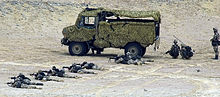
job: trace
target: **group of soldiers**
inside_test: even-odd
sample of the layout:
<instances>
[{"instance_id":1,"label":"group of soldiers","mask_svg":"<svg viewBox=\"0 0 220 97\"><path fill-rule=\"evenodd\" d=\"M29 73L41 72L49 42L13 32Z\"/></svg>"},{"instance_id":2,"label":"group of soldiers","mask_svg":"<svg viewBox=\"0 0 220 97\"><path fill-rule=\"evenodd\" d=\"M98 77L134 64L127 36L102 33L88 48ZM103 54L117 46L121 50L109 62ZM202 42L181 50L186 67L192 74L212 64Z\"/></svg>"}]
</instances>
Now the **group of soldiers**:
<instances>
[{"instance_id":1,"label":"group of soldiers","mask_svg":"<svg viewBox=\"0 0 220 97\"><path fill-rule=\"evenodd\" d=\"M170 56L173 56L171 57L175 59L178 58L179 54L182 56L182 59L190 59L193 55L194 52L191 48L191 47L184 44L181 44L181 49L179 46L177 40L174 40L173 44L174 43L171 48L171 49L166 52L165 54L168 54L169 52Z\"/></svg>"},{"instance_id":2,"label":"group of soldiers","mask_svg":"<svg viewBox=\"0 0 220 97\"><path fill-rule=\"evenodd\" d=\"M61 80L51 79L50 76L54 76L66 78L76 78L76 79L81 77L75 76L70 76L64 73L66 72L62 69L58 69L54 66L53 65L52 69L51 69L47 71L38 70L38 71L39 72L35 73L29 75L33 76L36 80L49 81L63 82L63 80Z\"/></svg>"},{"instance_id":3,"label":"group of soldiers","mask_svg":"<svg viewBox=\"0 0 220 97\"><path fill-rule=\"evenodd\" d=\"M50 79L50 76L54 76L68 78L80 78L82 77L74 76L70 76L66 74L65 73L65 68L69 70L68 71L73 73L88 74L96 74L95 72L87 71L85 69L104 70L106 70L105 69L93 63L82 62L84 63L80 64L73 63L71 66L67 67L64 66L62 69L57 69L54 65L51 70L46 71L38 70L38 72L29 75L34 76L34 79L44 81L50 81L63 82L62 80ZM183 59L190 59L193 55L194 51L190 48L192 47L185 45L182 41L181 47L179 47L177 40L174 40L173 44L170 50L165 53L167 54L169 53L172 58L176 59L180 55L181 55ZM43 83L39 83L31 82L31 80L27 77L21 73L16 77L12 77L10 78L14 80L11 82L7 82L8 86L18 88L38 89L42 89L32 85L36 85L43 86ZM118 57L111 58L108 60L114 59L116 63L129 64L133 64L138 65L145 64L145 62L154 62L151 60L144 61L140 59L142 58L138 56L132 56L132 54L128 52L124 55L116 56ZM215 55L214 59L218 59L219 56L218 47L220 45L219 36L218 30L215 28L213 28L214 34L213 38L210 40L212 44L215 54Z\"/></svg>"},{"instance_id":4,"label":"group of soldiers","mask_svg":"<svg viewBox=\"0 0 220 97\"><path fill-rule=\"evenodd\" d=\"M175 59L178 58L179 54L181 55L183 59L190 59L193 55L194 51L190 48L192 47L186 45L178 39L182 44L181 43L181 48L178 46L177 41L178 40L174 40L173 44L170 50L169 50L164 54L168 54L169 53L171 57ZM220 44L218 29L217 28L213 28L214 34L213 38L210 40L212 44L215 54L215 55L214 59L218 60L219 54L218 47Z\"/></svg>"},{"instance_id":5,"label":"group of soldiers","mask_svg":"<svg viewBox=\"0 0 220 97\"><path fill-rule=\"evenodd\" d=\"M74 76L72 76L65 74L65 70L63 69L67 68L69 72L73 73L88 74L97 74L97 73L89 71L83 70L85 69L102 70L106 70L102 67L99 67L99 66L93 63L82 62L84 63L80 64L77 64L75 63L68 67L65 67L65 66L61 69L59 69L54 66L53 65L52 69L43 71L44 70L38 70L38 72L29 75L32 76L33 76L35 80L46 81L50 81L63 82L63 80L61 80L51 79L50 76L55 76L65 78L73 78L77 79L82 77ZM29 86L32 85L39 85L43 86L43 83L37 83L31 82L30 78L27 77L21 73L16 77L12 77L10 78L15 80L14 81L8 82L8 86L16 88L20 88L35 89L42 89L34 86Z\"/></svg>"}]
</instances>

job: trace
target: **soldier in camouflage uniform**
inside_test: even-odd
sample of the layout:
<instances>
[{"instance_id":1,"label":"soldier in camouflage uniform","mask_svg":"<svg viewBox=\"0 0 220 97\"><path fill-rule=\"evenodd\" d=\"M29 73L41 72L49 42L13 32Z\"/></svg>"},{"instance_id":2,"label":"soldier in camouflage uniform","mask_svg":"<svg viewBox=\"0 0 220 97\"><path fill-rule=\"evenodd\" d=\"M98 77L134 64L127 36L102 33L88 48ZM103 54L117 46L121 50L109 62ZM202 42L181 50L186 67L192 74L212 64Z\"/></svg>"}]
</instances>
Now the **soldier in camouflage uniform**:
<instances>
[{"instance_id":1,"label":"soldier in camouflage uniform","mask_svg":"<svg viewBox=\"0 0 220 97\"><path fill-rule=\"evenodd\" d=\"M182 57L182 59L189 59L193 56L193 52L194 52L191 48L191 47L184 44L181 44L181 47L180 54Z\"/></svg>"},{"instance_id":2,"label":"soldier in camouflage uniform","mask_svg":"<svg viewBox=\"0 0 220 97\"><path fill-rule=\"evenodd\" d=\"M179 55L180 48L177 43L177 40L174 40L173 44L174 43L171 48L172 49L168 51L164 54L168 54L169 52L170 56L172 56L172 58L176 59Z\"/></svg>"},{"instance_id":3,"label":"soldier in camouflage uniform","mask_svg":"<svg viewBox=\"0 0 220 97\"><path fill-rule=\"evenodd\" d=\"M76 63L73 64L69 67L64 67L62 68L67 68L70 72L74 73L87 74L96 74L96 73L88 71L83 70L82 66L79 64L74 64Z\"/></svg>"},{"instance_id":4,"label":"soldier in camouflage uniform","mask_svg":"<svg viewBox=\"0 0 220 97\"><path fill-rule=\"evenodd\" d=\"M10 78L15 80L13 82L9 82L7 83L10 87L19 88L35 89L40 89L42 88L38 88L33 86L28 86L31 85L41 85L42 87L43 83L37 83L31 82L31 80L23 75L21 72L17 77L12 77Z\"/></svg>"},{"instance_id":5,"label":"soldier in camouflage uniform","mask_svg":"<svg viewBox=\"0 0 220 97\"><path fill-rule=\"evenodd\" d=\"M133 55L129 52L127 52L126 55L116 56L118 57L110 58L111 59L115 59L115 61L118 65L119 63L126 64L130 64L141 65L145 63L145 61L143 61L142 62L141 57L137 56L131 56Z\"/></svg>"},{"instance_id":6,"label":"soldier in camouflage uniform","mask_svg":"<svg viewBox=\"0 0 220 97\"><path fill-rule=\"evenodd\" d=\"M30 75L35 77L36 80L49 81L63 82L63 80L60 80L50 79L49 76L48 76L43 72L45 71L40 70L39 69L37 73L30 74Z\"/></svg>"},{"instance_id":7,"label":"soldier in camouflage uniform","mask_svg":"<svg viewBox=\"0 0 220 97\"><path fill-rule=\"evenodd\" d=\"M53 66L51 71L50 69L47 73L48 76L55 76L67 78L81 78L77 76L70 76L66 74L65 73L64 69L58 70L60 69L58 69L54 66Z\"/></svg>"},{"instance_id":8,"label":"soldier in camouflage uniform","mask_svg":"<svg viewBox=\"0 0 220 97\"><path fill-rule=\"evenodd\" d=\"M215 58L213 59L218 59L219 53L218 49L219 43L219 34L217 28L213 28L214 34L213 38L210 40L212 43L213 48L215 53Z\"/></svg>"},{"instance_id":9,"label":"soldier in camouflage uniform","mask_svg":"<svg viewBox=\"0 0 220 97\"><path fill-rule=\"evenodd\" d=\"M83 69L87 69L100 70L104 70L104 68L100 67L97 65L93 63L82 62L84 63L80 64Z\"/></svg>"}]
</instances>

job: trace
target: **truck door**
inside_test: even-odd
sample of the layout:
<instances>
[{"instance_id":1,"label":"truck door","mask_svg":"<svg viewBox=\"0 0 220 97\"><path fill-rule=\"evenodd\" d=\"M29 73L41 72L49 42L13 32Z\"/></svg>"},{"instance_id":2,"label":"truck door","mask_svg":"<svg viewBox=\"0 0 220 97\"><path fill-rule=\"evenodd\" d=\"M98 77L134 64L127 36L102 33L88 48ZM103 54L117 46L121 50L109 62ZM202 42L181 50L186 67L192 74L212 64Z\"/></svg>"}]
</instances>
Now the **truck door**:
<instances>
[{"instance_id":1,"label":"truck door","mask_svg":"<svg viewBox=\"0 0 220 97\"><path fill-rule=\"evenodd\" d=\"M84 35L85 37L88 36L87 38L93 38L94 35L96 35L96 17L92 16L82 16L81 21L79 23L79 33L86 34Z\"/></svg>"}]
</instances>

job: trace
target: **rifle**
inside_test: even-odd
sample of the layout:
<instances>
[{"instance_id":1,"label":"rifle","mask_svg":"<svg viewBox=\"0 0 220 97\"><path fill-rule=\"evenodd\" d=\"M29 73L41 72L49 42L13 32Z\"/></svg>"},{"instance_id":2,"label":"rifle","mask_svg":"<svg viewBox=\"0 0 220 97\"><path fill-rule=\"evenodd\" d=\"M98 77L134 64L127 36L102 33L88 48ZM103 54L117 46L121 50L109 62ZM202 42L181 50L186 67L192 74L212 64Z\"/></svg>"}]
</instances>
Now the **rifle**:
<instances>
[{"instance_id":1,"label":"rifle","mask_svg":"<svg viewBox=\"0 0 220 97\"><path fill-rule=\"evenodd\" d=\"M50 79L46 79L46 81L50 81L61 82L65 82L62 80Z\"/></svg>"},{"instance_id":2,"label":"rifle","mask_svg":"<svg viewBox=\"0 0 220 97\"><path fill-rule=\"evenodd\" d=\"M38 85L43 86L43 83L39 83L31 82L28 84L26 85Z\"/></svg>"},{"instance_id":3,"label":"rifle","mask_svg":"<svg viewBox=\"0 0 220 97\"><path fill-rule=\"evenodd\" d=\"M30 76L36 76L37 74L38 73L34 73L30 74Z\"/></svg>"},{"instance_id":4,"label":"rifle","mask_svg":"<svg viewBox=\"0 0 220 97\"><path fill-rule=\"evenodd\" d=\"M51 70L47 71L48 70L45 70L41 72L47 73L47 75L53 74L52 73L52 71Z\"/></svg>"},{"instance_id":5,"label":"rifle","mask_svg":"<svg viewBox=\"0 0 220 97\"><path fill-rule=\"evenodd\" d=\"M115 61L118 60L119 58L123 58L123 59L127 56L125 55L119 55L121 56L109 57L109 61L107 62L110 62L113 58Z\"/></svg>"},{"instance_id":6,"label":"rifle","mask_svg":"<svg viewBox=\"0 0 220 97\"><path fill-rule=\"evenodd\" d=\"M170 50L168 50L168 51L163 54L166 54L170 53Z\"/></svg>"},{"instance_id":7,"label":"rifle","mask_svg":"<svg viewBox=\"0 0 220 97\"><path fill-rule=\"evenodd\" d=\"M10 79L14 79L14 80L18 77L10 77Z\"/></svg>"},{"instance_id":8,"label":"rifle","mask_svg":"<svg viewBox=\"0 0 220 97\"><path fill-rule=\"evenodd\" d=\"M66 66L61 67L64 69L67 68L69 71L70 69L70 67Z\"/></svg>"},{"instance_id":9,"label":"rifle","mask_svg":"<svg viewBox=\"0 0 220 97\"><path fill-rule=\"evenodd\" d=\"M173 36L173 37L183 44L184 45L185 45L184 42L183 42L174 35Z\"/></svg>"},{"instance_id":10,"label":"rifle","mask_svg":"<svg viewBox=\"0 0 220 97\"><path fill-rule=\"evenodd\" d=\"M50 71L44 70L41 72L48 73Z\"/></svg>"},{"instance_id":11,"label":"rifle","mask_svg":"<svg viewBox=\"0 0 220 97\"><path fill-rule=\"evenodd\" d=\"M9 85L14 83L13 82L8 82L5 84Z\"/></svg>"}]
</instances>

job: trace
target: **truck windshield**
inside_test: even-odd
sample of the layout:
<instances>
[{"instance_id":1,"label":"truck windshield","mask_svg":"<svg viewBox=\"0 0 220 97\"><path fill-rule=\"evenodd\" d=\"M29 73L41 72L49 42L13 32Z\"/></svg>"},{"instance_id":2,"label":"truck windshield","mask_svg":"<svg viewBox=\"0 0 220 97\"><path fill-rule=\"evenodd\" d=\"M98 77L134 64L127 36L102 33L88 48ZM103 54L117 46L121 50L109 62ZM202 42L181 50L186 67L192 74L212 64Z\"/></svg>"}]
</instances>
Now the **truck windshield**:
<instances>
[{"instance_id":1,"label":"truck windshield","mask_svg":"<svg viewBox=\"0 0 220 97\"><path fill-rule=\"evenodd\" d=\"M94 25L95 23L95 17L85 17L85 25Z\"/></svg>"},{"instance_id":2,"label":"truck windshield","mask_svg":"<svg viewBox=\"0 0 220 97\"><path fill-rule=\"evenodd\" d=\"M82 18L79 25L81 26L79 27L83 27L86 28L91 29L95 28L95 19L97 18L94 17L82 16Z\"/></svg>"}]
</instances>

